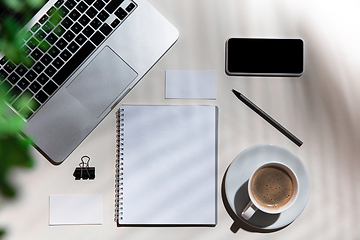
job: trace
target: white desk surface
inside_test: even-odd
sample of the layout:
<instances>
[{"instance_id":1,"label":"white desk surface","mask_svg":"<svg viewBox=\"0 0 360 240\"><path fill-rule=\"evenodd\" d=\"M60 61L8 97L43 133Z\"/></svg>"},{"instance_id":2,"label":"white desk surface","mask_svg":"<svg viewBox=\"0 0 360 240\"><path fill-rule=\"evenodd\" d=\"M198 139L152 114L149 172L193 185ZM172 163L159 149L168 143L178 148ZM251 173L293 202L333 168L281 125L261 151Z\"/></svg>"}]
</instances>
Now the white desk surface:
<instances>
[{"instance_id":1,"label":"white desk surface","mask_svg":"<svg viewBox=\"0 0 360 240\"><path fill-rule=\"evenodd\" d=\"M360 239L360 189L357 184L360 180L360 123L360 89L359 2L350 0L338 1L305 0L299 1L272 0L149 0L170 22L180 30L180 39L123 100L120 104L213 104L219 107L218 190L218 224L214 227L117 227L113 221L114 207L115 109L104 120L61 166L53 166L34 150L33 155L36 161L36 168L29 170L16 170L12 176L19 187L19 197L14 201L0 203L0 226L6 228L8 233L6 239L16 240L23 239L52 239L109 239L138 240L149 239L164 240L190 239L195 240L230 239ZM239 152L251 146L262 143L273 143L289 149L302 159L309 173L311 182L311 194L306 209L291 225L275 233L255 233L242 228L235 232L233 222L222 201L221 186L226 169ZM225 74L225 41L231 37L255 37L302 38L305 42L305 73L300 78L274 77L230 77ZM49 196L57 194L103 194L103 226L49 226ZM205 100L165 99L165 70L217 70L217 100ZM304 144L299 148L238 100L231 93L232 88L239 90L302 140ZM90 165L96 167L96 179L92 181L75 181L72 173L83 155L88 155L92 158Z\"/></svg>"}]
</instances>

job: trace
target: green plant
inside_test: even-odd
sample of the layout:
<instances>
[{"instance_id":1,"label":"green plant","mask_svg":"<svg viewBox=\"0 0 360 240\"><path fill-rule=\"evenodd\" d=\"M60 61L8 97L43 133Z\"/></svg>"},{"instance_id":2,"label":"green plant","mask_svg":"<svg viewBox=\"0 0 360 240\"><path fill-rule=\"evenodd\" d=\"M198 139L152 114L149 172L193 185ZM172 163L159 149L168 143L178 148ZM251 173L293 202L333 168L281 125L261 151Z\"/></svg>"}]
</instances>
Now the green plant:
<instances>
[{"instance_id":1,"label":"green plant","mask_svg":"<svg viewBox=\"0 0 360 240\"><path fill-rule=\"evenodd\" d=\"M15 198L17 194L16 189L10 180L9 176L13 168L21 167L28 168L32 167L34 164L30 151L30 140L22 138L19 134L19 131L24 127L25 123L18 115L14 115L10 118L6 118L3 114L10 110L4 101L5 94L0 84L0 199L11 199ZM5 235L5 230L0 229L0 238ZM27 104L25 98L23 104Z\"/></svg>"},{"instance_id":2,"label":"green plant","mask_svg":"<svg viewBox=\"0 0 360 240\"><path fill-rule=\"evenodd\" d=\"M25 124L24 120L17 115L13 115L10 119L3 116L5 115L9 115L5 113L10 110L4 101L4 91L0 88L0 154L0 191L1 195L7 198L12 198L16 196L16 192L15 189L9 181L8 178L10 171L13 167L33 167L33 161L29 151L31 144L30 140L22 138L19 134ZM24 98L24 105L26 105L26 101Z\"/></svg>"},{"instance_id":3,"label":"green plant","mask_svg":"<svg viewBox=\"0 0 360 240\"><path fill-rule=\"evenodd\" d=\"M30 141L19 136L19 133L25 125L25 123L19 116L12 114L13 116L9 118L3 116L9 116L8 111L10 110L5 102L6 94L5 90L1 85L4 79L0 79L0 196L3 196L7 198L12 198L16 196L16 192L15 189L7 179L10 170L14 167L18 166L27 167L31 167L33 163L29 153ZM26 57L21 49L24 37L28 30L24 28L25 25L33 15L45 2L45 0L0 0L0 51L9 59L15 63L19 63L25 61ZM26 105L28 99L22 99L22 105Z\"/></svg>"},{"instance_id":4,"label":"green plant","mask_svg":"<svg viewBox=\"0 0 360 240\"><path fill-rule=\"evenodd\" d=\"M26 124L22 118L15 114L9 114L10 109L5 102L6 96L6 90L1 85L4 79L0 79L0 201L3 199L11 199L15 198L17 194L16 189L9 179L12 169L18 167L29 168L33 166L34 162L31 156L30 149L30 140L22 138L19 133ZM0 0L0 50L8 59L14 63L26 62L26 57L24 53L21 49L27 30L23 28L35 11L41 7L45 2L45 0ZM28 98L21 99L22 105L28 105ZM5 235L5 230L0 229L0 239Z\"/></svg>"},{"instance_id":5,"label":"green plant","mask_svg":"<svg viewBox=\"0 0 360 240\"><path fill-rule=\"evenodd\" d=\"M23 28L33 15L45 2L45 0L0 0L0 15L1 19L0 26L0 49L3 54L8 58L15 63L19 63L24 61L25 57L23 52L21 51L21 47L26 34L27 34L27 30Z\"/></svg>"}]
</instances>

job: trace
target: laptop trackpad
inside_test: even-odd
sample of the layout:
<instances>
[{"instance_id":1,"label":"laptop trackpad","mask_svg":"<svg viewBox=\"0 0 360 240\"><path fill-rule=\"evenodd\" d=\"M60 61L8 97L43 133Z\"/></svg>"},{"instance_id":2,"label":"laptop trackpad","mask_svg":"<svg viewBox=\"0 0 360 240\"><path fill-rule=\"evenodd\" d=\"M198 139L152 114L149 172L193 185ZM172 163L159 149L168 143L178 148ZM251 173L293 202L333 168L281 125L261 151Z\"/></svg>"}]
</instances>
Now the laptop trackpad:
<instances>
[{"instance_id":1,"label":"laptop trackpad","mask_svg":"<svg viewBox=\"0 0 360 240\"><path fill-rule=\"evenodd\" d=\"M105 47L88 65L71 83L67 88L67 91L92 113L94 116L99 117L104 111L136 77L137 73L129 66L117 55L109 47Z\"/></svg>"}]
</instances>

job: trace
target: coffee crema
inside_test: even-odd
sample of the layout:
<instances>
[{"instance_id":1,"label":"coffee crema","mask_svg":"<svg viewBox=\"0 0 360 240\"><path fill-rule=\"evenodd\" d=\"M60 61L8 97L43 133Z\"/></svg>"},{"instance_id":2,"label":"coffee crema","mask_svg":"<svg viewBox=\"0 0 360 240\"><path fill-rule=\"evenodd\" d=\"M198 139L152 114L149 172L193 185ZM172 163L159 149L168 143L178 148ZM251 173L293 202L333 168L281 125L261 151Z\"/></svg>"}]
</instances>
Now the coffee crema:
<instances>
[{"instance_id":1,"label":"coffee crema","mask_svg":"<svg viewBox=\"0 0 360 240\"><path fill-rule=\"evenodd\" d=\"M283 170L279 168L270 166L261 168L254 174L251 183L251 188L252 194L257 203L264 207L269 208L279 208L285 205L291 198L294 192L294 184L290 176Z\"/></svg>"}]
</instances>

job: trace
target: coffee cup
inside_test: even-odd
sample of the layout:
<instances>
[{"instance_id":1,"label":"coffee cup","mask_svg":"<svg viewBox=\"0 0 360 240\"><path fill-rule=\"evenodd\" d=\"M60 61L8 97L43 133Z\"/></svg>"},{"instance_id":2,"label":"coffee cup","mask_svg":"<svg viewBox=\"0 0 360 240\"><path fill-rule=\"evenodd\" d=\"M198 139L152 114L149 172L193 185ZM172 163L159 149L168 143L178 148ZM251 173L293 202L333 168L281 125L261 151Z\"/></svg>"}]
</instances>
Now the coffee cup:
<instances>
[{"instance_id":1,"label":"coffee cup","mask_svg":"<svg viewBox=\"0 0 360 240\"><path fill-rule=\"evenodd\" d=\"M253 173L252 173L248 182L248 193L251 201L246 206L241 215L245 220L249 220L257 210L270 214L278 214L290 208L297 198L299 191L299 181L294 171L288 166L279 162L268 162L258 167Z\"/></svg>"}]
</instances>

